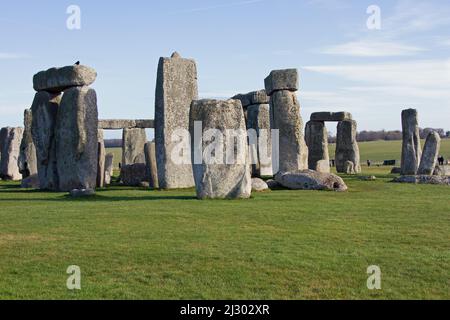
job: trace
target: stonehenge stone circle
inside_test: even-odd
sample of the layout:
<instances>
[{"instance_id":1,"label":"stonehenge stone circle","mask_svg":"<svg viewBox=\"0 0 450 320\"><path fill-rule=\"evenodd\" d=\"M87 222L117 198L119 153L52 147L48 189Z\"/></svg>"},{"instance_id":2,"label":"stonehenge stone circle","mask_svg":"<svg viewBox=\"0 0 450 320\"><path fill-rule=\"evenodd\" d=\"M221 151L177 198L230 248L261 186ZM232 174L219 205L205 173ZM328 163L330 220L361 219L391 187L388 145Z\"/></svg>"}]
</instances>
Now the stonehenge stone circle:
<instances>
[{"instance_id":1,"label":"stonehenge stone circle","mask_svg":"<svg viewBox=\"0 0 450 320\"><path fill-rule=\"evenodd\" d=\"M98 148L98 120L97 99L95 90L85 86L69 88L65 91L57 114L56 139L56 154L59 182L59 191L64 191L69 192L74 189L95 189L97 182Z\"/></svg>"},{"instance_id":2,"label":"stonehenge stone circle","mask_svg":"<svg viewBox=\"0 0 450 320\"><path fill-rule=\"evenodd\" d=\"M341 191L345 191L348 189L346 185L343 180L339 176L329 173L323 173L311 170L302 170L304 171L290 172L280 172L275 176L275 180L281 185L286 188L294 190L318 190Z\"/></svg>"},{"instance_id":3,"label":"stonehenge stone circle","mask_svg":"<svg viewBox=\"0 0 450 320\"><path fill-rule=\"evenodd\" d=\"M240 100L229 100L225 101L213 100L199 100L192 103L190 115L190 124L193 170L198 199L230 199L247 198L251 196L252 185L248 155L248 147L245 120L242 106ZM213 133L214 142L210 141L206 138L196 139L196 125L199 121L202 125L201 132L197 134Z\"/></svg>"},{"instance_id":4,"label":"stonehenge stone circle","mask_svg":"<svg viewBox=\"0 0 450 320\"><path fill-rule=\"evenodd\" d=\"M328 173L330 172L330 166L328 146L328 132L324 122L322 121L310 121L306 124L305 133L305 140L308 147L309 152L308 161L308 165L309 169L321 172Z\"/></svg>"},{"instance_id":5,"label":"stonehenge stone circle","mask_svg":"<svg viewBox=\"0 0 450 320\"><path fill-rule=\"evenodd\" d=\"M421 145L418 121L418 114L417 110L413 109L403 110L402 115L403 141L402 148L401 175L415 175L417 172L420 165L421 155Z\"/></svg>"},{"instance_id":6,"label":"stonehenge stone circle","mask_svg":"<svg viewBox=\"0 0 450 320\"><path fill-rule=\"evenodd\" d=\"M338 173L356 174L361 172L360 157L359 148L356 137L357 135L357 125L356 121L352 120L345 121L340 121L338 124L337 131L336 154L335 156L336 160L336 168ZM353 165L353 170L350 170L349 167L348 162L351 162Z\"/></svg>"},{"instance_id":7,"label":"stonehenge stone circle","mask_svg":"<svg viewBox=\"0 0 450 320\"><path fill-rule=\"evenodd\" d=\"M303 121L300 114L300 105L297 99L295 91L298 89L298 75L297 70L293 69L281 70L272 71L270 75L265 79L266 91L270 96L271 120L271 129L279 129L279 159L274 159L273 167L275 171L294 171L308 169L308 149L304 140ZM274 154L275 150L271 153Z\"/></svg>"},{"instance_id":8,"label":"stonehenge stone circle","mask_svg":"<svg viewBox=\"0 0 450 320\"><path fill-rule=\"evenodd\" d=\"M53 94L43 91L36 93L32 106L32 134L33 140L36 150L38 174L40 189L55 191L59 188L59 182L57 169L56 146L56 138L55 134L57 113L61 99L61 94Z\"/></svg>"},{"instance_id":9,"label":"stonehenge stone circle","mask_svg":"<svg viewBox=\"0 0 450 320\"><path fill-rule=\"evenodd\" d=\"M417 175L433 175L435 169L438 162L439 153L440 149L441 139L438 133L434 132L430 132L426 140L423 151Z\"/></svg>"},{"instance_id":10,"label":"stonehenge stone circle","mask_svg":"<svg viewBox=\"0 0 450 320\"><path fill-rule=\"evenodd\" d=\"M105 163L106 151L104 141L104 137L103 130L99 129L98 132L98 150L97 171L97 187L102 188L105 186Z\"/></svg>"},{"instance_id":11,"label":"stonehenge stone circle","mask_svg":"<svg viewBox=\"0 0 450 320\"><path fill-rule=\"evenodd\" d=\"M147 142L144 150L147 170L147 177L149 177L149 181L150 185L151 188L158 189L159 187L156 158L156 144L153 142Z\"/></svg>"},{"instance_id":12,"label":"stonehenge stone circle","mask_svg":"<svg viewBox=\"0 0 450 320\"><path fill-rule=\"evenodd\" d=\"M312 120L310 121L331 122L349 121L353 120L352 116L350 113L346 112L315 112L317 113L312 113L310 119Z\"/></svg>"},{"instance_id":13,"label":"stonehenge stone circle","mask_svg":"<svg viewBox=\"0 0 450 320\"><path fill-rule=\"evenodd\" d=\"M35 148L31 131L32 125L32 109L27 109L24 113L24 131L23 136L20 147L20 153L18 162L19 170L22 175L22 178L26 178L32 175L37 175L37 165L36 148Z\"/></svg>"},{"instance_id":14,"label":"stonehenge stone circle","mask_svg":"<svg viewBox=\"0 0 450 320\"><path fill-rule=\"evenodd\" d=\"M145 129L134 128L130 129L123 129L122 146L122 165L129 165L137 163L145 163L144 147L147 142L147 138Z\"/></svg>"},{"instance_id":15,"label":"stonehenge stone circle","mask_svg":"<svg viewBox=\"0 0 450 320\"><path fill-rule=\"evenodd\" d=\"M9 180L16 181L21 180L22 176L19 171L18 162L20 151L20 147L23 135L23 128L12 128L8 127L2 129L2 133L0 134L2 137L2 145L0 165L0 178L4 180Z\"/></svg>"},{"instance_id":16,"label":"stonehenge stone circle","mask_svg":"<svg viewBox=\"0 0 450 320\"><path fill-rule=\"evenodd\" d=\"M37 73L33 78L33 86L36 91L45 91L53 93L59 93L69 88L79 86L89 86L95 81L97 74L95 70L89 67L81 65L74 65L60 68L53 68Z\"/></svg>"},{"instance_id":17,"label":"stonehenge stone circle","mask_svg":"<svg viewBox=\"0 0 450 320\"><path fill-rule=\"evenodd\" d=\"M155 99L155 134L158 178L160 188L165 189L189 188L195 186L191 164L177 164L173 162L172 155L173 150L180 143L173 140L173 134L180 130L189 130L189 114L192 101L198 99L197 68L196 64L194 60L181 58L179 54L175 52L170 58L161 58L159 62L158 69ZM182 155L189 159L189 155Z\"/></svg>"},{"instance_id":18,"label":"stonehenge stone circle","mask_svg":"<svg viewBox=\"0 0 450 320\"><path fill-rule=\"evenodd\" d=\"M113 166L114 154L112 153L107 153L105 157L105 185L109 185L111 184L111 180L113 176L113 171L114 167Z\"/></svg>"},{"instance_id":19,"label":"stonehenge stone circle","mask_svg":"<svg viewBox=\"0 0 450 320\"><path fill-rule=\"evenodd\" d=\"M247 111L247 129L254 129L256 132L256 141L251 141L250 146L250 153L257 159L253 159L252 169L253 175L258 177L269 176L273 176L272 163L272 142L270 118L270 105L266 103L257 103L257 101L265 101L269 100L269 97L263 96L264 90L260 91L254 92L252 96L257 98L260 97L259 99L253 99L251 103L256 103L248 106Z\"/></svg>"}]
</instances>

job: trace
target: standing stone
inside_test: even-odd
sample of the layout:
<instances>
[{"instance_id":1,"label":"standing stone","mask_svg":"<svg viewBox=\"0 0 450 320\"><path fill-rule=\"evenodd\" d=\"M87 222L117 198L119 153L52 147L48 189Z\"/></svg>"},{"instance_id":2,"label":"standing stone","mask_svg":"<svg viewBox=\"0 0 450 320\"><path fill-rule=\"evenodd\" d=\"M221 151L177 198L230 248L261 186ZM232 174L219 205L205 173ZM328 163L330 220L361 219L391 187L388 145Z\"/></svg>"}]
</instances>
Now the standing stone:
<instances>
[{"instance_id":1,"label":"standing stone","mask_svg":"<svg viewBox=\"0 0 450 320\"><path fill-rule=\"evenodd\" d=\"M161 58L159 62L156 90L155 105L155 134L158 178L160 188L166 189L189 188L195 186L190 159L190 143L188 135L182 138L186 146L175 155L186 160L185 164L179 164L179 161L173 161L172 156L174 149L180 145L180 138L178 134L173 137L174 132L182 133L179 131L181 130L187 133L189 129L189 114L192 101L198 99L197 69L195 61L181 58L179 54L175 52L171 58ZM172 142L174 137L176 142Z\"/></svg>"},{"instance_id":2,"label":"standing stone","mask_svg":"<svg viewBox=\"0 0 450 320\"><path fill-rule=\"evenodd\" d=\"M252 159L252 169L254 176L260 177L267 176L273 176L272 163L272 149L270 117L270 108L269 104L256 104L248 107L247 112L247 129L253 129L256 134L256 141L250 141L250 152L255 155L256 159Z\"/></svg>"},{"instance_id":3,"label":"standing stone","mask_svg":"<svg viewBox=\"0 0 450 320\"><path fill-rule=\"evenodd\" d=\"M105 186L105 161L106 151L105 147L104 140L103 130L98 129L98 152L97 173L97 187L102 188Z\"/></svg>"},{"instance_id":4,"label":"standing stone","mask_svg":"<svg viewBox=\"0 0 450 320\"><path fill-rule=\"evenodd\" d=\"M123 165L121 168L120 176L121 178L121 182L126 186L130 186L134 187L141 186L143 182L147 182L146 164L142 163L134 163L136 164L127 165Z\"/></svg>"},{"instance_id":5,"label":"standing stone","mask_svg":"<svg viewBox=\"0 0 450 320\"><path fill-rule=\"evenodd\" d=\"M306 144L307 144L309 152L308 163L309 169L321 172L328 173L330 172L329 158L328 143L328 132L324 122L320 121L311 121L306 124L305 135Z\"/></svg>"},{"instance_id":6,"label":"standing stone","mask_svg":"<svg viewBox=\"0 0 450 320\"><path fill-rule=\"evenodd\" d=\"M356 121L353 120L349 121L342 121L338 123L337 131L336 154L336 168L338 173L356 174L361 172L360 157L359 147L357 141L357 125ZM349 162L353 163L353 169L349 169Z\"/></svg>"},{"instance_id":7,"label":"standing stone","mask_svg":"<svg viewBox=\"0 0 450 320\"><path fill-rule=\"evenodd\" d=\"M129 165L137 163L145 163L144 147L147 142L147 138L145 129L134 128L132 129L123 129L122 146L122 165Z\"/></svg>"},{"instance_id":8,"label":"standing stone","mask_svg":"<svg viewBox=\"0 0 450 320\"><path fill-rule=\"evenodd\" d=\"M109 185L111 184L111 180L113 176L113 171L114 167L113 166L114 154L112 153L108 153L105 157L105 185Z\"/></svg>"},{"instance_id":9,"label":"standing stone","mask_svg":"<svg viewBox=\"0 0 450 320\"><path fill-rule=\"evenodd\" d=\"M293 70L286 70L290 75L283 78L277 71L276 73L279 80L270 80L270 75L266 81L266 92L272 92L270 99L270 103L271 129L279 129L279 166L275 163L276 159L274 159L274 173L281 171L294 171L303 170L308 168L308 148L305 142L303 127L303 121L300 112L300 105L298 102L296 94L293 90L298 87L298 83L287 84L286 79L298 79L291 74ZM292 88L288 90L281 90L276 88ZM279 82L279 87L275 86ZM270 87L268 88L268 82Z\"/></svg>"},{"instance_id":10,"label":"standing stone","mask_svg":"<svg viewBox=\"0 0 450 320\"><path fill-rule=\"evenodd\" d=\"M55 138L56 118L61 99L61 94L53 94L43 91L36 93L32 106L32 135L34 144L36 149L37 165L40 189L54 191L58 190L59 183L56 160L56 142Z\"/></svg>"},{"instance_id":11,"label":"standing stone","mask_svg":"<svg viewBox=\"0 0 450 320\"><path fill-rule=\"evenodd\" d=\"M404 175L414 175L416 174L420 164L421 154L421 148L420 135L418 121L418 115L417 110L413 109L409 109L402 112L402 118L403 136L401 174Z\"/></svg>"},{"instance_id":12,"label":"standing stone","mask_svg":"<svg viewBox=\"0 0 450 320\"><path fill-rule=\"evenodd\" d=\"M23 135L23 128L2 128L2 145L0 165L0 178L4 180L12 180L14 181L21 180L22 177L19 171L18 162L20 151L20 147Z\"/></svg>"},{"instance_id":13,"label":"standing stone","mask_svg":"<svg viewBox=\"0 0 450 320\"><path fill-rule=\"evenodd\" d=\"M157 172L156 153L156 146L154 142L148 142L145 146L145 154L147 171L147 175L149 178L150 187L156 189L160 188L159 187L158 176Z\"/></svg>"},{"instance_id":14,"label":"standing stone","mask_svg":"<svg viewBox=\"0 0 450 320\"><path fill-rule=\"evenodd\" d=\"M438 133L434 132L430 132L427 138L423 151L419 169L417 175L433 175L435 169L438 162L439 153L440 149L441 139Z\"/></svg>"},{"instance_id":15,"label":"standing stone","mask_svg":"<svg viewBox=\"0 0 450 320\"><path fill-rule=\"evenodd\" d=\"M37 165L36 150L34 145L31 131L32 123L32 113L31 109L27 109L24 113L24 130L23 137L21 142L19 159L18 162L19 170L22 175L23 180L24 179L32 175L37 175Z\"/></svg>"},{"instance_id":16,"label":"standing stone","mask_svg":"<svg viewBox=\"0 0 450 320\"><path fill-rule=\"evenodd\" d=\"M97 182L98 148L98 116L96 91L87 87L75 87L65 91L62 99L57 118L56 139L56 144L57 164L59 180L59 191L69 192L74 189L95 189Z\"/></svg>"},{"instance_id":17,"label":"standing stone","mask_svg":"<svg viewBox=\"0 0 450 320\"><path fill-rule=\"evenodd\" d=\"M190 130L192 142L192 151L193 169L198 199L212 199L216 198L225 199L250 198L252 187L250 170L248 159L248 149L246 128L244 114L240 101L236 100L219 101L215 100L199 100L192 103L190 118ZM199 129L199 121L202 125Z\"/></svg>"}]
</instances>

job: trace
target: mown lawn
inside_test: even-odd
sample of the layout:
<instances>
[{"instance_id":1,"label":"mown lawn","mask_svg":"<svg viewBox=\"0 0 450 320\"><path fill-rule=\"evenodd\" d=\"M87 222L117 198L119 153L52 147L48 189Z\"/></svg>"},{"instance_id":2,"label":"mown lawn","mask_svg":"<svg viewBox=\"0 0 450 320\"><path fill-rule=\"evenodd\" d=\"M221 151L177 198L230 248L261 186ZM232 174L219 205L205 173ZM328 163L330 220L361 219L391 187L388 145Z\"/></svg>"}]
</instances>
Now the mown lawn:
<instances>
[{"instance_id":1,"label":"mown lawn","mask_svg":"<svg viewBox=\"0 0 450 320\"><path fill-rule=\"evenodd\" d=\"M155 191L118 187L99 191L94 198L73 200L65 194L20 190L16 184L0 182L0 299L288 299L427 299L450 298L450 188L442 186L417 186L390 183L389 168L375 168L365 172L380 177L376 182L363 182L354 177L344 177L351 191L345 193L294 191L276 191L255 194L249 201L197 201L193 190L175 191ZM82 273L82 290L74 292L66 288L66 268L71 265L79 265ZM382 269L382 291L367 290L367 268L376 264Z\"/></svg>"}]
</instances>

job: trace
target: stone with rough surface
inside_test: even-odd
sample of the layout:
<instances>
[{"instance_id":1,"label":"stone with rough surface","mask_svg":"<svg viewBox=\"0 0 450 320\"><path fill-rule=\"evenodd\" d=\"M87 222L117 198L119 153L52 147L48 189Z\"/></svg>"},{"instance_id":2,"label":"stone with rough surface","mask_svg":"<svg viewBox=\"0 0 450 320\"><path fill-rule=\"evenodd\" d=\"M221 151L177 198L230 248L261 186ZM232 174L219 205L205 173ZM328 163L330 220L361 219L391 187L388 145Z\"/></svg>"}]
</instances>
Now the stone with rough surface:
<instances>
[{"instance_id":1,"label":"stone with rough surface","mask_svg":"<svg viewBox=\"0 0 450 320\"><path fill-rule=\"evenodd\" d=\"M154 142L148 142L145 146L144 150L146 161L147 171L147 175L149 179L149 183L151 188L158 189L159 187L157 170L156 155L156 146Z\"/></svg>"},{"instance_id":2,"label":"stone with rough surface","mask_svg":"<svg viewBox=\"0 0 450 320\"><path fill-rule=\"evenodd\" d=\"M446 185L450 186L450 176L437 176L421 175L413 176L409 175L411 176L402 176L395 179L394 178L394 182L401 183L422 184Z\"/></svg>"},{"instance_id":3,"label":"stone with rough surface","mask_svg":"<svg viewBox=\"0 0 450 320\"><path fill-rule=\"evenodd\" d=\"M109 185L111 184L111 180L113 176L113 171L114 167L113 166L114 154L112 153L107 153L105 157L105 185Z\"/></svg>"},{"instance_id":4,"label":"stone with rough surface","mask_svg":"<svg viewBox=\"0 0 450 320\"><path fill-rule=\"evenodd\" d=\"M332 122L349 121L353 120L352 116L353 115L347 112L317 112L311 114L311 121Z\"/></svg>"},{"instance_id":5,"label":"stone with rough surface","mask_svg":"<svg viewBox=\"0 0 450 320\"><path fill-rule=\"evenodd\" d=\"M132 186L137 187L141 186L141 182L148 182L147 171L145 163L136 163L134 164L126 165L122 165L120 175L121 182L126 186Z\"/></svg>"},{"instance_id":6,"label":"stone with rough surface","mask_svg":"<svg viewBox=\"0 0 450 320\"><path fill-rule=\"evenodd\" d=\"M259 192L265 191L269 190L269 188L266 182L263 180L259 178L253 178L252 181L252 191Z\"/></svg>"},{"instance_id":7,"label":"stone with rough surface","mask_svg":"<svg viewBox=\"0 0 450 320\"><path fill-rule=\"evenodd\" d=\"M271 129L279 129L279 159L273 158L273 165L274 173L281 171L294 171L308 169L308 149L304 139L303 122L300 113L300 105L294 92L284 90L274 92L270 99L271 113Z\"/></svg>"},{"instance_id":8,"label":"stone with rough surface","mask_svg":"<svg viewBox=\"0 0 450 320\"><path fill-rule=\"evenodd\" d=\"M242 105L239 100L220 101L216 100L199 100L192 103L190 118L190 127L192 151L193 169L198 199L217 198L226 199L250 198L252 186L248 155L247 133ZM202 128L197 132L195 122L202 122ZM195 139L196 135L205 135L203 141ZM214 134L208 137L205 133ZM216 140L220 143L212 143ZM197 146L196 142L202 142Z\"/></svg>"},{"instance_id":9,"label":"stone with rough surface","mask_svg":"<svg viewBox=\"0 0 450 320\"><path fill-rule=\"evenodd\" d=\"M36 91L45 91L53 93L59 93L71 87L84 86L89 86L95 81L97 74L95 70L89 67L82 65L73 65L60 68L53 68L37 73L33 78L33 86Z\"/></svg>"},{"instance_id":10,"label":"stone with rough surface","mask_svg":"<svg viewBox=\"0 0 450 320\"><path fill-rule=\"evenodd\" d=\"M353 174L361 172L360 157L359 147L357 141L357 125L356 121L343 121L339 122L337 129L336 155L335 153L336 168L338 173L349 173ZM349 166L349 162L351 162L353 166L353 170L350 170Z\"/></svg>"},{"instance_id":11,"label":"stone with rough surface","mask_svg":"<svg viewBox=\"0 0 450 320\"><path fill-rule=\"evenodd\" d=\"M37 174L33 174L35 175L27 176L29 177L23 179L21 183L21 188L30 189L38 189L40 188L39 183L39 178Z\"/></svg>"},{"instance_id":12,"label":"stone with rough surface","mask_svg":"<svg viewBox=\"0 0 450 320\"><path fill-rule=\"evenodd\" d=\"M98 151L97 172L97 187L102 188L105 186L105 161L106 151L104 141L104 137L103 130L98 129Z\"/></svg>"},{"instance_id":13,"label":"stone with rough surface","mask_svg":"<svg viewBox=\"0 0 450 320\"><path fill-rule=\"evenodd\" d=\"M65 91L58 111L56 133L56 147L57 163L59 182L59 190L67 192L74 189L95 189L97 182L98 154L98 120L97 99L95 90L88 87L75 87Z\"/></svg>"},{"instance_id":14,"label":"stone with rough surface","mask_svg":"<svg viewBox=\"0 0 450 320\"><path fill-rule=\"evenodd\" d=\"M22 179L22 175L19 171L18 161L20 152L20 147L23 135L23 128L11 128L3 128L1 133L2 139L2 145L0 165L0 178L4 180L8 180L17 181Z\"/></svg>"},{"instance_id":15,"label":"stone with rough surface","mask_svg":"<svg viewBox=\"0 0 450 320\"><path fill-rule=\"evenodd\" d=\"M269 76L265 80L265 88L267 95L271 96L275 91L284 90L293 91L297 91L299 88L299 78L297 69L286 69L284 70L275 70L271 72Z\"/></svg>"},{"instance_id":16,"label":"stone with rough surface","mask_svg":"<svg viewBox=\"0 0 450 320\"><path fill-rule=\"evenodd\" d=\"M318 190L341 191L345 191L348 189L346 185L343 180L339 176L329 173L321 173L316 171L310 170L302 170L304 171L290 172L280 172L275 176L275 180L283 186L283 187L294 190Z\"/></svg>"},{"instance_id":17,"label":"stone with rough surface","mask_svg":"<svg viewBox=\"0 0 450 320\"><path fill-rule=\"evenodd\" d=\"M130 129L132 128L149 129L154 128L154 120L145 120L147 119L139 120L128 120L114 119L111 119L107 120L99 120L99 129L114 130Z\"/></svg>"},{"instance_id":18,"label":"stone with rough surface","mask_svg":"<svg viewBox=\"0 0 450 320\"><path fill-rule=\"evenodd\" d=\"M247 126L249 137L249 145L252 162L252 172L255 177L273 176L272 163L272 149L270 115L270 106L267 104L258 104L249 106L247 112Z\"/></svg>"},{"instance_id":19,"label":"stone with rough surface","mask_svg":"<svg viewBox=\"0 0 450 320\"><path fill-rule=\"evenodd\" d=\"M443 165L439 166L436 166L435 170L434 171L433 175L442 176L450 176L450 165Z\"/></svg>"},{"instance_id":20,"label":"stone with rough surface","mask_svg":"<svg viewBox=\"0 0 450 320\"><path fill-rule=\"evenodd\" d=\"M129 165L137 163L145 163L145 159L144 148L147 142L147 138L145 129L132 128L134 129L124 129L122 139L122 165Z\"/></svg>"},{"instance_id":21,"label":"stone with rough surface","mask_svg":"<svg viewBox=\"0 0 450 320\"><path fill-rule=\"evenodd\" d=\"M272 190L282 189L284 187L275 180L271 179L266 182L269 188Z\"/></svg>"},{"instance_id":22,"label":"stone with rough surface","mask_svg":"<svg viewBox=\"0 0 450 320\"><path fill-rule=\"evenodd\" d=\"M57 191L59 186L57 169L56 146L56 138L55 134L57 114L61 99L61 95L57 94L51 94L44 91L36 93L32 106L32 135L34 144L36 149L37 165L40 189L45 190Z\"/></svg>"},{"instance_id":23,"label":"stone with rough surface","mask_svg":"<svg viewBox=\"0 0 450 320\"><path fill-rule=\"evenodd\" d=\"M20 147L20 152L18 162L19 170L22 175L22 178L26 178L32 175L37 175L37 165L36 150L34 145L31 131L32 123L32 113L31 109L27 109L24 113L24 131L23 136Z\"/></svg>"},{"instance_id":24,"label":"stone with rough surface","mask_svg":"<svg viewBox=\"0 0 450 320\"><path fill-rule=\"evenodd\" d=\"M318 121L310 121L306 124L305 131L305 140L308 147L309 154L308 159L308 163L309 169L327 173L331 172L330 171L330 166L328 146L328 132L324 122ZM317 167L319 163L320 167Z\"/></svg>"},{"instance_id":25,"label":"stone with rough surface","mask_svg":"<svg viewBox=\"0 0 450 320\"><path fill-rule=\"evenodd\" d=\"M181 138L186 145L182 150L178 150L180 137L179 133L185 134L189 129L189 114L192 101L198 99L197 70L196 64L194 60L181 58L178 53L171 58L161 58L159 62L157 80L155 102L155 134L158 180L160 189L170 189L189 188L195 186L190 159L190 141L187 135ZM185 159L185 161L179 161L173 157Z\"/></svg>"},{"instance_id":26,"label":"stone with rough surface","mask_svg":"<svg viewBox=\"0 0 450 320\"><path fill-rule=\"evenodd\" d=\"M430 132L426 140L422 154L420 164L417 175L433 175L435 169L438 162L439 153L440 149L441 139L438 133L434 132Z\"/></svg>"},{"instance_id":27,"label":"stone with rough surface","mask_svg":"<svg viewBox=\"0 0 450 320\"><path fill-rule=\"evenodd\" d=\"M268 104L271 98L267 95L265 89L257 91L250 92L246 94L238 94L231 98L232 99L236 100L240 100L242 105L244 109L252 105Z\"/></svg>"},{"instance_id":28,"label":"stone with rough surface","mask_svg":"<svg viewBox=\"0 0 450 320\"><path fill-rule=\"evenodd\" d=\"M417 110L413 109L409 109L402 112L402 120L403 134L401 172L402 175L415 175L420 165L421 155L421 145L419 128L418 121L418 115Z\"/></svg>"}]
</instances>

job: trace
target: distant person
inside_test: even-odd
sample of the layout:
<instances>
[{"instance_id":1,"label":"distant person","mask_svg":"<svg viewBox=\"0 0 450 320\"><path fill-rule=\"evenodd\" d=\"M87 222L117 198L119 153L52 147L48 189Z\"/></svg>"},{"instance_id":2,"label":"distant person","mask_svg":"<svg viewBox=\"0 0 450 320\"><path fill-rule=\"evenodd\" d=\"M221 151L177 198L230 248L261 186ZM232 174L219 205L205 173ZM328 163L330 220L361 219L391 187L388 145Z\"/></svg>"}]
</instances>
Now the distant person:
<instances>
[{"instance_id":1,"label":"distant person","mask_svg":"<svg viewBox=\"0 0 450 320\"><path fill-rule=\"evenodd\" d=\"M372 163L371 160L367 160L367 166L370 167L371 167Z\"/></svg>"},{"instance_id":2,"label":"distant person","mask_svg":"<svg viewBox=\"0 0 450 320\"><path fill-rule=\"evenodd\" d=\"M438 159L439 165L442 166L444 165L444 162L445 160L443 156L440 156Z\"/></svg>"}]
</instances>

